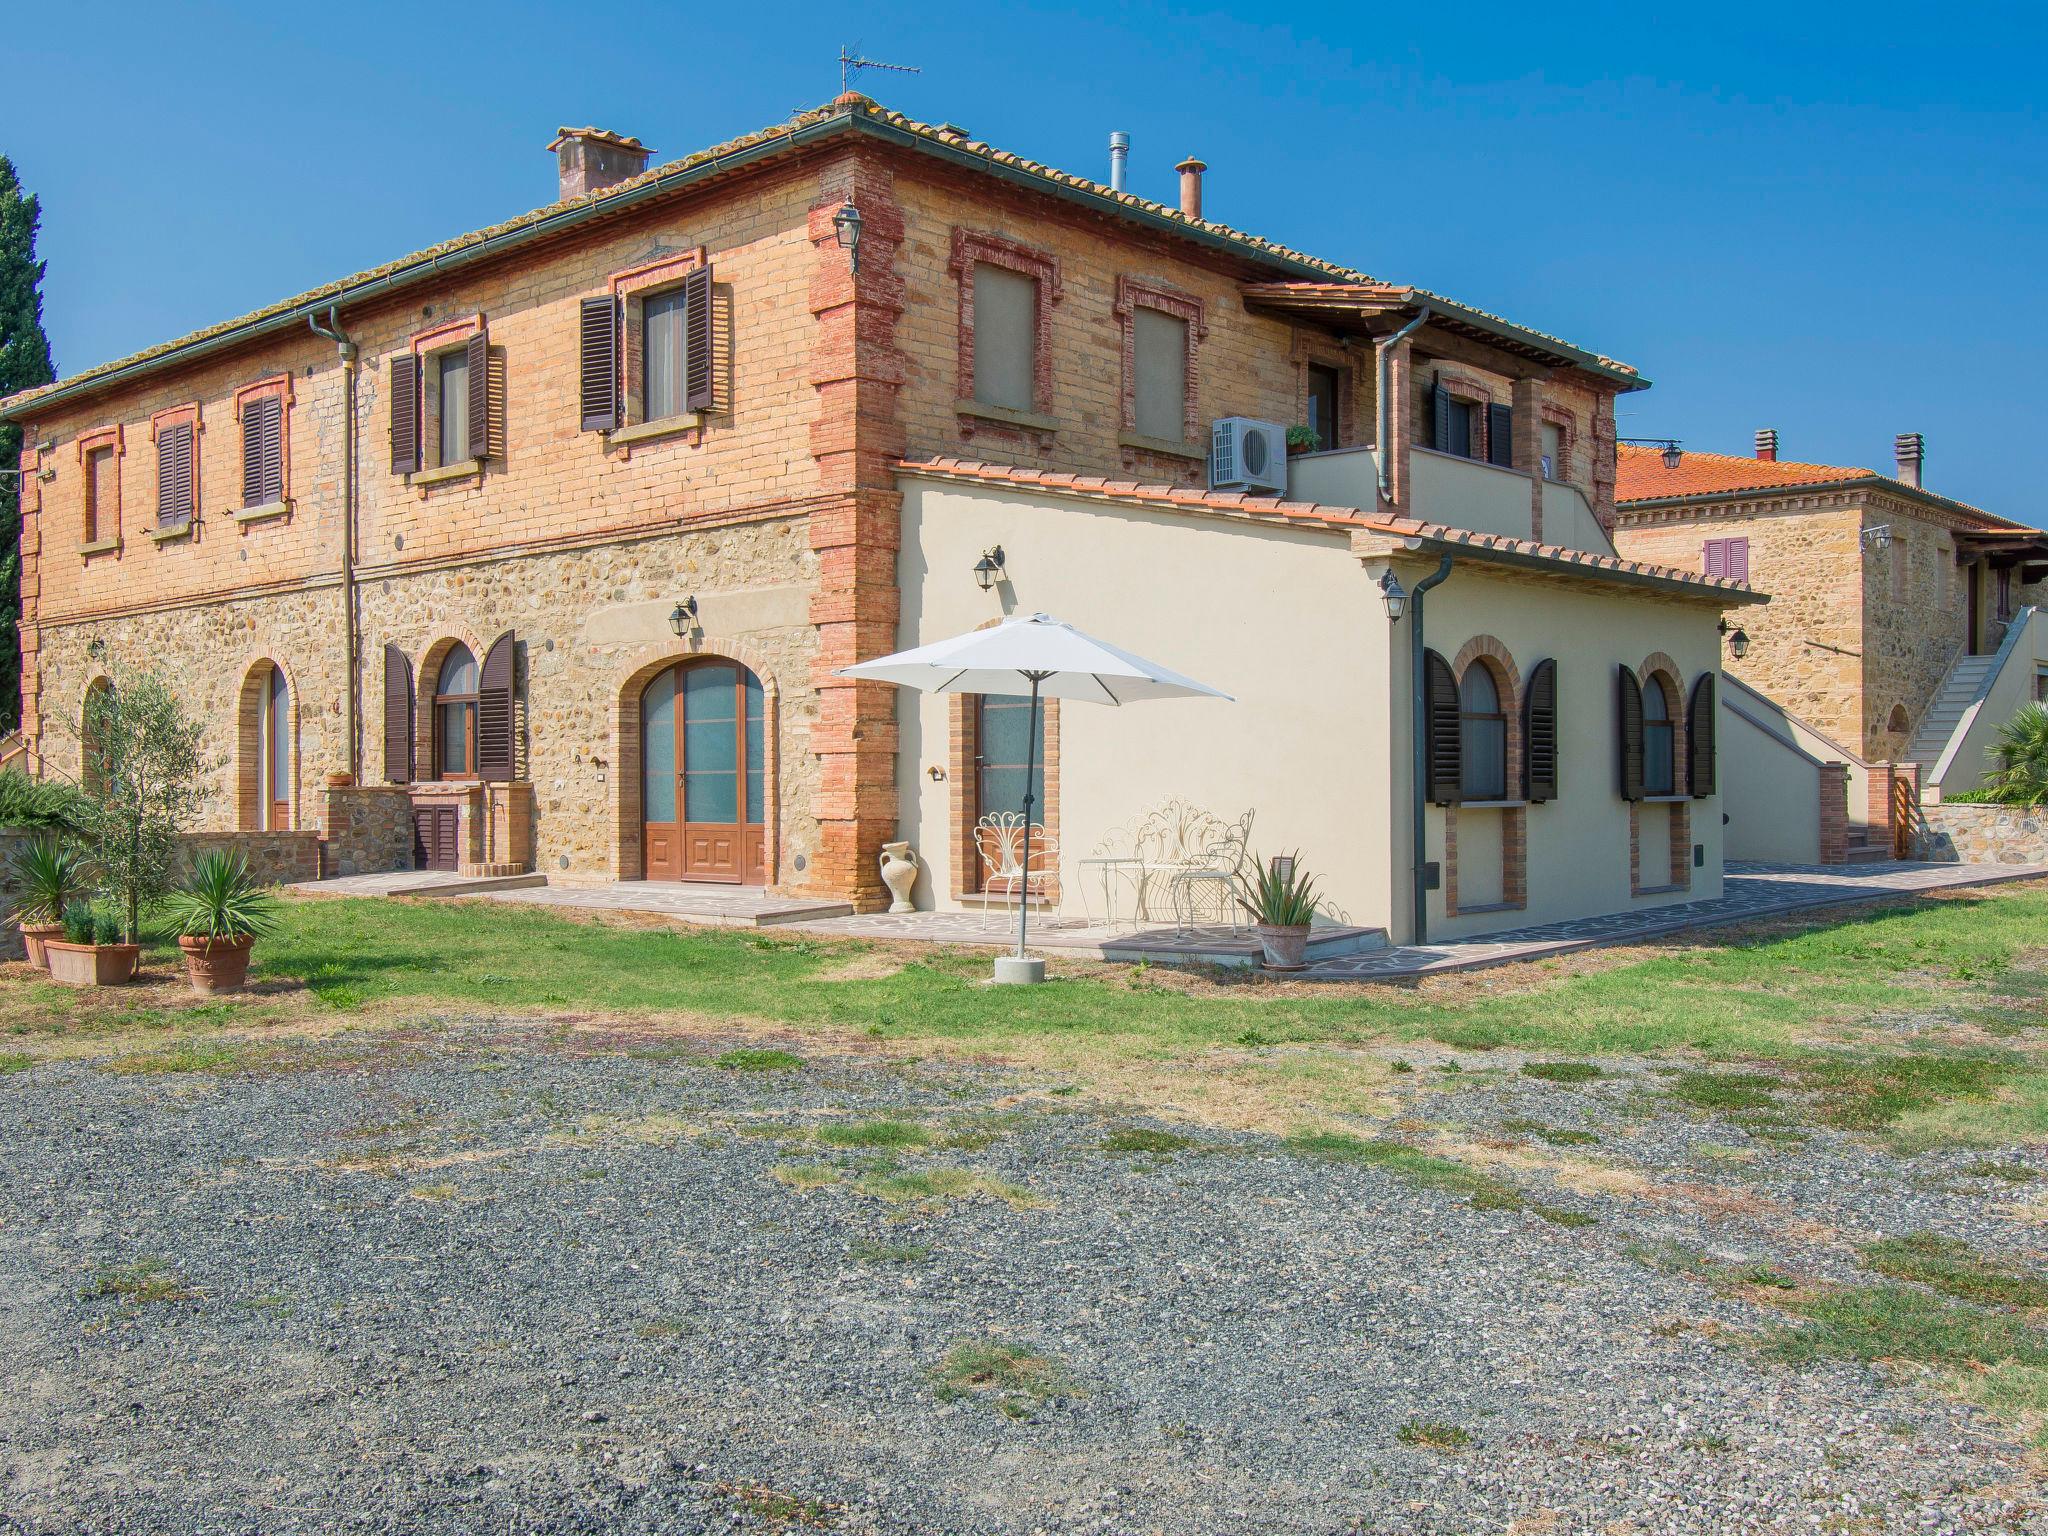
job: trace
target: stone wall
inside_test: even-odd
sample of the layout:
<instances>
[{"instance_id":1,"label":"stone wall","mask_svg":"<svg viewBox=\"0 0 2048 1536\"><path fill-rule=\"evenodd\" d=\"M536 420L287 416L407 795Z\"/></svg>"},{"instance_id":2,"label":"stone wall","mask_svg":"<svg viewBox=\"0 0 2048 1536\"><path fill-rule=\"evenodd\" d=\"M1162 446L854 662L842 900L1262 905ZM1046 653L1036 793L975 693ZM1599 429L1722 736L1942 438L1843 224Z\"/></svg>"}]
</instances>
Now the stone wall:
<instances>
[{"instance_id":1,"label":"stone wall","mask_svg":"<svg viewBox=\"0 0 2048 1536\"><path fill-rule=\"evenodd\" d=\"M404 786L329 786L323 789L325 834L322 875L328 877L403 870L412 868L413 836L410 795Z\"/></svg>"},{"instance_id":2,"label":"stone wall","mask_svg":"<svg viewBox=\"0 0 2048 1536\"><path fill-rule=\"evenodd\" d=\"M1913 837L1913 856L1918 859L1943 862L2010 864L2048 864L2048 808L1945 802L1921 806Z\"/></svg>"},{"instance_id":3,"label":"stone wall","mask_svg":"<svg viewBox=\"0 0 2048 1536\"><path fill-rule=\"evenodd\" d=\"M189 833L180 837L172 878L180 880L188 876L200 856L213 851L241 852L247 859L252 877L262 885L283 885L320 878L321 834L310 831Z\"/></svg>"}]
</instances>

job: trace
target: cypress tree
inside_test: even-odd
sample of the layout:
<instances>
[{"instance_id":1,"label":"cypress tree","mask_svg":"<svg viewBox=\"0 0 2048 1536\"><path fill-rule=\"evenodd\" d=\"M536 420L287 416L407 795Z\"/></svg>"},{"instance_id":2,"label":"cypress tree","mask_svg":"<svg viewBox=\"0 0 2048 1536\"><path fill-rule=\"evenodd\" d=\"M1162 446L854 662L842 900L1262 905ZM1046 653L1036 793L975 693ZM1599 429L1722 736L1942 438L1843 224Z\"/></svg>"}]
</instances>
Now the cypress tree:
<instances>
[{"instance_id":1,"label":"cypress tree","mask_svg":"<svg viewBox=\"0 0 2048 1536\"><path fill-rule=\"evenodd\" d=\"M40 217L39 199L24 194L12 161L0 154L0 397L52 381L55 374L42 319L40 286L46 265L35 258L35 243ZM20 725L20 482L14 474L0 474L0 731L12 731ZM0 423L0 471L18 469L22 430L14 423Z\"/></svg>"}]
</instances>

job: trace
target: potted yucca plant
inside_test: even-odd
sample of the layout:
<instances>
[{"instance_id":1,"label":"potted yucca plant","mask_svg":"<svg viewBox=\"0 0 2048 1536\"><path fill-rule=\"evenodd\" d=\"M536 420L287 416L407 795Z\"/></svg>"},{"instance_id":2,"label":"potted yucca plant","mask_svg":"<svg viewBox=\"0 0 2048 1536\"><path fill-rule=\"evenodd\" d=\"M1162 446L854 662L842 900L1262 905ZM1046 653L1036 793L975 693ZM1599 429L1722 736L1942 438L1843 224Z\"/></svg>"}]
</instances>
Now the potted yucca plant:
<instances>
[{"instance_id":1,"label":"potted yucca plant","mask_svg":"<svg viewBox=\"0 0 2048 1536\"><path fill-rule=\"evenodd\" d=\"M127 983L135 977L140 950L139 942L123 942L123 927L119 915L110 908L79 900L66 905L62 918L63 938L48 938L44 945L49 973L54 981L77 986L107 986Z\"/></svg>"},{"instance_id":2,"label":"potted yucca plant","mask_svg":"<svg viewBox=\"0 0 2048 1536\"><path fill-rule=\"evenodd\" d=\"M88 890L89 861L83 851L57 834L46 834L33 838L17 850L11 862L10 876L19 895L12 915L24 938L29 964L47 970L46 942L64 935L64 910Z\"/></svg>"},{"instance_id":3,"label":"potted yucca plant","mask_svg":"<svg viewBox=\"0 0 2048 1536\"><path fill-rule=\"evenodd\" d=\"M1287 855L1269 860L1255 861L1237 874L1238 900L1253 920L1261 946L1265 968L1277 970L1299 970L1305 965L1306 944L1319 906L1314 879L1301 869L1296 855Z\"/></svg>"},{"instance_id":4,"label":"potted yucca plant","mask_svg":"<svg viewBox=\"0 0 2048 1536\"><path fill-rule=\"evenodd\" d=\"M252 878L245 854L218 850L200 855L189 878L165 898L164 909L176 926L189 980L196 992L207 995L236 992L244 986L253 940L275 932L277 901Z\"/></svg>"}]
</instances>

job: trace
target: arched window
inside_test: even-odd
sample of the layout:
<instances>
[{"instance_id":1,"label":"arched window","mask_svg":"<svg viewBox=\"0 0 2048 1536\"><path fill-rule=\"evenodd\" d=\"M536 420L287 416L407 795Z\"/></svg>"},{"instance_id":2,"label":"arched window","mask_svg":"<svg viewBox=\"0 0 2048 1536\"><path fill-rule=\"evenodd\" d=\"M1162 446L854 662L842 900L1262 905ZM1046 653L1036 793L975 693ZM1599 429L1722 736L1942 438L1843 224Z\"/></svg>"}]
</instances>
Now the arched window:
<instances>
[{"instance_id":1,"label":"arched window","mask_svg":"<svg viewBox=\"0 0 2048 1536\"><path fill-rule=\"evenodd\" d=\"M94 680L86 690L81 716L81 765L80 784L87 794L97 796L103 791L105 784L105 765L104 760L106 737L110 724L109 715L113 705L113 685L109 679L101 677Z\"/></svg>"},{"instance_id":2,"label":"arched window","mask_svg":"<svg viewBox=\"0 0 2048 1536\"><path fill-rule=\"evenodd\" d=\"M1895 704L1889 714L1886 728L1891 733L1904 736L1909 730L1909 722L1907 714L1902 704Z\"/></svg>"},{"instance_id":3,"label":"arched window","mask_svg":"<svg viewBox=\"0 0 2048 1536\"><path fill-rule=\"evenodd\" d=\"M244 678L240 694L237 747L237 825L244 830L290 830L292 823L292 715L289 688L281 668L264 659L254 664Z\"/></svg>"},{"instance_id":4,"label":"arched window","mask_svg":"<svg viewBox=\"0 0 2048 1536\"><path fill-rule=\"evenodd\" d=\"M1507 745L1506 722L1497 686L1489 668L1477 660L1467 668L1459 684L1461 783L1462 797L1468 801L1505 800L1507 792Z\"/></svg>"},{"instance_id":5,"label":"arched window","mask_svg":"<svg viewBox=\"0 0 2048 1536\"><path fill-rule=\"evenodd\" d=\"M1643 789L1647 795L1672 795L1675 791L1675 737L1671 701L1661 675L1652 674L1643 690Z\"/></svg>"},{"instance_id":6,"label":"arched window","mask_svg":"<svg viewBox=\"0 0 2048 1536\"><path fill-rule=\"evenodd\" d=\"M479 692L479 667L473 653L460 642L453 644L441 662L437 675L433 705L436 776L442 779L464 779L477 777L477 708Z\"/></svg>"}]
</instances>

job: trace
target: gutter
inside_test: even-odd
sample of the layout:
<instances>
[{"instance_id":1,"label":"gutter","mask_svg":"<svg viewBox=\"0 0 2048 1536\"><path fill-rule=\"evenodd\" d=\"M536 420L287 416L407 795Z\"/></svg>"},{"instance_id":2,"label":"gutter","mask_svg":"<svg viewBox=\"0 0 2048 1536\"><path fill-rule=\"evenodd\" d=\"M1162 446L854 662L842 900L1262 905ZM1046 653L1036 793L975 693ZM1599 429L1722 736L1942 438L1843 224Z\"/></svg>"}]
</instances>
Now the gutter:
<instances>
[{"instance_id":1,"label":"gutter","mask_svg":"<svg viewBox=\"0 0 2048 1536\"><path fill-rule=\"evenodd\" d=\"M1637 498L1616 504L1617 519L1634 513L1703 507L1718 503L1758 500L1778 496L1853 490L1876 490L1960 515L1966 519L1995 521L2003 527L1958 530L1996 536L2011 534L2043 534L2042 529L2004 519L1969 505L1874 473L1853 478L1749 487L1672 496Z\"/></svg>"},{"instance_id":2,"label":"gutter","mask_svg":"<svg viewBox=\"0 0 2048 1536\"><path fill-rule=\"evenodd\" d=\"M1432 313L1430 305L1424 303L1411 321L1387 337L1374 343L1376 378L1376 434L1379 492L1382 502L1392 503L1392 464L1390 384L1388 355L1394 347L1411 336L1425 324Z\"/></svg>"}]
</instances>

